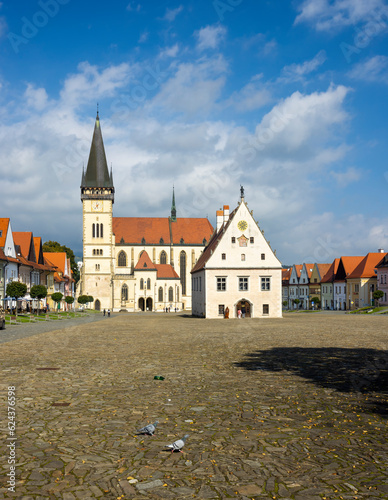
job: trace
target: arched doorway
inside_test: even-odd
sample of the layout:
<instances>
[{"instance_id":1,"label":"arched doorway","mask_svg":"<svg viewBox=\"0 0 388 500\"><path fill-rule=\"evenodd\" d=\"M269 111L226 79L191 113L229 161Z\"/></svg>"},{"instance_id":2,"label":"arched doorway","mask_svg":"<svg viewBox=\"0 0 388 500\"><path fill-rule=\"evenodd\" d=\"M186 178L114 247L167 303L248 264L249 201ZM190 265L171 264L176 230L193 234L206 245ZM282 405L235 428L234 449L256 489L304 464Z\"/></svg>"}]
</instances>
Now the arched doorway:
<instances>
[{"instance_id":1,"label":"arched doorway","mask_svg":"<svg viewBox=\"0 0 388 500\"><path fill-rule=\"evenodd\" d=\"M250 302L244 299L242 299L237 303L235 311L236 317L238 317L238 310L241 310L242 312L242 317L244 317L244 310L245 312L245 318L250 318L251 316L251 312L252 306Z\"/></svg>"},{"instance_id":2,"label":"arched doorway","mask_svg":"<svg viewBox=\"0 0 388 500\"><path fill-rule=\"evenodd\" d=\"M145 301L143 297L141 297L138 302L138 306L141 311L144 311L145 309Z\"/></svg>"},{"instance_id":3,"label":"arched doorway","mask_svg":"<svg viewBox=\"0 0 388 500\"><path fill-rule=\"evenodd\" d=\"M94 308L96 311L100 311L101 309L101 304L99 300L98 299L95 301L95 305Z\"/></svg>"},{"instance_id":4,"label":"arched doorway","mask_svg":"<svg viewBox=\"0 0 388 500\"><path fill-rule=\"evenodd\" d=\"M146 310L148 311L152 311L153 306L153 302L152 297L151 299L150 297L146 299Z\"/></svg>"}]
</instances>

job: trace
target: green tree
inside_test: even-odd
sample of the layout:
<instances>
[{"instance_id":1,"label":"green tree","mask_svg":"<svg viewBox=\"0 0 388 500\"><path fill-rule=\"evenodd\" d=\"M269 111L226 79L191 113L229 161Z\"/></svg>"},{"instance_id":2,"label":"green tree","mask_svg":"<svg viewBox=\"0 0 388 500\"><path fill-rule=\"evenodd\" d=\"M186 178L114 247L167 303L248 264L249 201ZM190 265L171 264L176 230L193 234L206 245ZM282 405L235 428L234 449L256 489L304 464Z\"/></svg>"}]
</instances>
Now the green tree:
<instances>
[{"instance_id":1,"label":"green tree","mask_svg":"<svg viewBox=\"0 0 388 500\"><path fill-rule=\"evenodd\" d=\"M373 297L379 304L380 299L384 296L384 292L381 290L377 290L373 292Z\"/></svg>"},{"instance_id":2,"label":"green tree","mask_svg":"<svg viewBox=\"0 0 388 500\"><path fill-rule=\"evenodd\" d=\"M316 305L318 309L319 308L321 304L321 301L319 297L315 296L311 298L311 305L313 302L315 307Z\"/></svg>"},{"instance_id":3,"label":"green tree","mask_svg":"<svg viewBox=\"0 0 388 500\"><path fill-rule=\"evenodd\" d=\"M7 285L6 291L6 295L9 297L14 298L16 301L16 317L17 315L17 300L25 296L27 292L27 285L23 283L21 283L17 281L13 281Z\"/></svg>"},{"instance_id":4,"label":"green tree","mask_svg":"<svg viewBox=\"0 0 388 500\"><path fill-rule=\"evenodd\" d=\"M61 301L63 297L63 294L60 292L56 292L51 295L52 300L57 304L57 307L55 308L59 309L59 304Z\"/></svg>"},{"instance_id":5,"label":"green tree","mask_svg":"<svg viewBox=\"0 0 388 500\"><path fill-rule=\"evenodd\" d=\"M88 296L88 301L86 302L91 303L95 300L94 299L93 296Z\"/></svg>"},{"instance_id":6,"label":"green tree","mask_svg":"<svg viewBox=\"0 0 388 500\"><path fill-rule=\"evenodd\" d=\"M65 298L65 302L69 305L73 304L74 302L74 298L71 296L66 296Z\"/></svg>"},{"instance_id":7,"label":"green tree","mask_svg":"<svg viewBox=\"0 0 388 500\"><path fill-rule=\"evenodd\" d=\"M298 308L300 301L300 299L296 298L297 299L293 299L293 303L296 304L297 308Z\"/></svg>"},{"instance_id":8,"label":"green tree","mask_svg":"<svg viewBox=\"0 0 388 500\"><path fill-rule=\"evenodd\" d=\"M287 307L288 303L288 301L286 300L283 301L283 306L286 307Z\"/></svg>"},{"instance_id":9,"label":"green tree","mask_svg":"<svg viewBox=\"0 0 388 500\"><path fill-rule=\"evenodd\" d=\"M35 286L31 287L30 293L30 297L38 299L38 313L39 315L40 304L40 300L46 297L47 297L47 288L43 285L33 285Z\"/></svg>"},{"instance_id":10,"label":"green tree","mask_svg":"<svg viewBox=\"0 0 388 500\"><path fill-rule=\"evenodd\" d=\"M66 252L67 257L70 258L70 263L71 269L73 273L73 278L77 284L79 277L79 271L78 266L75 260L74 252L70 248L55 241L48 241L43 244L43 252Z\"/></svg>"},{"instance_id":11,"label":"green tree","mask_svg":"<svg viewBox=\"0 0 388 500\"><path fill-rule=\"evenodd\" d=\"M77 300L79 304L84 305L88 302L88 300L89 296L85 295L80 295Z\"/></svg>"}]
</instances>

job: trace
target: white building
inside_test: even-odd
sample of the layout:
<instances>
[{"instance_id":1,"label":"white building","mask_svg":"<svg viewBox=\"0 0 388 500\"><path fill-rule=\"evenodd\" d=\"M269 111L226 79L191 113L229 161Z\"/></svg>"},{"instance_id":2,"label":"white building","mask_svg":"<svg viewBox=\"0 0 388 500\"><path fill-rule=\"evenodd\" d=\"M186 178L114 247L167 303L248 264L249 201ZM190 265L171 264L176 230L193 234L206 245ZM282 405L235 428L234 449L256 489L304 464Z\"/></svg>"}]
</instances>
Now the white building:
<instances>
[{"instance_id":1,"label":"white building","mask_svg":"<svg viewBox=\"0 0 388 500\"><path fill-rule=\"evenodd\" d=\"M241 190L241 200L235 210L229 216L229 206L224 206L223 210L217 212L217 228L192 271L192 313L196 316L210 318L223 318L228 308L230 318L236 318L240 310L245 317L263 318L267 317L276 318L282 317L282 266L256 222L244 199L243 187Z\"/></svg>"}]
</instances>

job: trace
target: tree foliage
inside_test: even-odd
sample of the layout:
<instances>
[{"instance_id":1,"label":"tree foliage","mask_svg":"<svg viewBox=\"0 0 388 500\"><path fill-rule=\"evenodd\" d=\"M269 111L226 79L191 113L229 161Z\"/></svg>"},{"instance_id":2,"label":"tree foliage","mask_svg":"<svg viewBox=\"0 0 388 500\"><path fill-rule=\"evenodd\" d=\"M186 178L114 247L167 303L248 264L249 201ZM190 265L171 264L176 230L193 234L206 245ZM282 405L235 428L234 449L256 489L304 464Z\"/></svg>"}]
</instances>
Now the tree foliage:
<instances>
[{"instance_id":1,"label":"tree foliage","mask_svg":"<svg viewBox=\"0 0 388 500\"><path fill-rule=\"evenodd\" d=\"M55 241L49 241L43 243L43 252L66 252L67 257L70 258L70 263L71 269L73 273L73 278L77 283L79 279L79 270L77 264L75 260L74 252L70 248Z\"/></svg>"},{"instance_id":2,"label":"tree foliage","mask_svg":"<svg viewBox=\"0 0 388 500\"><path fill-rule=\"evenodd\" d=\"M378 301L382 298L383 298L384 294L385 293L381 290L377 290L373 292L373 298Z\"/></svg>"},{"instance_id":3,"label":"tree foliage","mask_svg":"<svg viewBox=\"0 0 388 500\"><path fill-rule=\"evenodd\" d=\"M30 292L30 296L33 298L40 299L38 300L45 298L47 295L47 288L43 285L34 285L33 287L32 285Z\"/></svg>"},{"instance_id":4,"label":"tree foliage","mask_svg":"<svg viewBox=\"0 0 388 500\"><path fill-rule=\"evenodd\" d=\"M63 298L63 294L60 292L56 292L52 294L51 297L53 301L59 304L59 303L62 299Z\"/></svg>"},{"instance_id":5,"label":"tree foliage","mask_svg":"<svg viewBox=\"0 0 388 500\"><path fill-rule=\"evenodd\" d=\"M71 296L66 296L65 298L65 302L68 304L73 304L74 300L75 299Z\"/></svg>"},{"instance_id":6,"label":"tree foliage","mask_svg":"<svg viewBox=\"0 0 388 500\"><path fill-rule=\"evenodd\" d=\"M6 295L9 297L14 298L17 302L17 299L25 296L27 292L27 285L23 283L21 283L17 281L13 281L7 285L6 291ZM17 314L17 306L16 308L16 316Z\"/></svg>"},{"instance_id":7,"label":"tree foliage","mask_svg":"<svg viewBox=\"0 0 388 500\"><path fill-rule=\"evenodd\" d=\"M77 300L79 304L83 305L87 303L88 301L89 303L88 297L90 296L84 295L80 295Z\"/></svg>"}]
</instances>

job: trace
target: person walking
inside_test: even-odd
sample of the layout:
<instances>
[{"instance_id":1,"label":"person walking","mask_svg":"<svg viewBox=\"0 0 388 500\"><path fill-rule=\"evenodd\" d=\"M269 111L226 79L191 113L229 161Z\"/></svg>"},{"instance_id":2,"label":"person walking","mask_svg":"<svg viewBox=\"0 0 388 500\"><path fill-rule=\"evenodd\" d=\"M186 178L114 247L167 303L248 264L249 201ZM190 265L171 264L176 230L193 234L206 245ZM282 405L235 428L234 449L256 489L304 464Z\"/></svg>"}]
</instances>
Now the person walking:
<instances>
[{"instance_id":1,"label":"person walking","mask_svg":"<svg viewBox=\"0 0 388 500\"><path fill-rule=\"evenodd\" d=\"M109 318L110 316L110 309L109 308L107 313Z\"/></svg>"}]
</instances>

